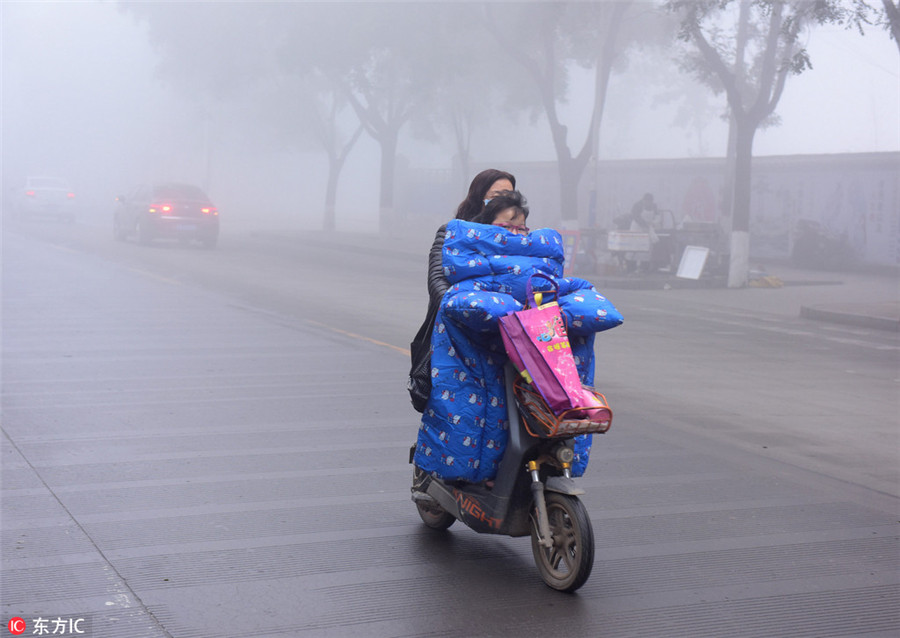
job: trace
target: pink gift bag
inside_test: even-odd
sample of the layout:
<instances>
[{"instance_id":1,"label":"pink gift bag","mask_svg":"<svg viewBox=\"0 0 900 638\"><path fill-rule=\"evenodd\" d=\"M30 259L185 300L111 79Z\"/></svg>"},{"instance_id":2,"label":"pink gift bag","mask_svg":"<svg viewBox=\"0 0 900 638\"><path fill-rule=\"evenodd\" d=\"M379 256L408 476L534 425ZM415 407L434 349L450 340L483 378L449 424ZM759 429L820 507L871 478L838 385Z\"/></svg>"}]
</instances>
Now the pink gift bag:
<instances>
[{"instance_id":1,"label":"pink gift bag","mask_svg":"<svg viewBox=\"0 0 900 638\"><path fill-rule=\"evenodd\" d=\"M527 306L524 310L512 313L500 318L500 330L506 351L516 369L535 387L556 415L576 407L587 410L602 406L596 397L582 386L571 350L563 319L558 305L555 301L538 306L534 296L531 279L537 276L551 280L556 290L556 282L549 276L537 273L530 278L527 285Z\"/></svg>"}]
</instances>

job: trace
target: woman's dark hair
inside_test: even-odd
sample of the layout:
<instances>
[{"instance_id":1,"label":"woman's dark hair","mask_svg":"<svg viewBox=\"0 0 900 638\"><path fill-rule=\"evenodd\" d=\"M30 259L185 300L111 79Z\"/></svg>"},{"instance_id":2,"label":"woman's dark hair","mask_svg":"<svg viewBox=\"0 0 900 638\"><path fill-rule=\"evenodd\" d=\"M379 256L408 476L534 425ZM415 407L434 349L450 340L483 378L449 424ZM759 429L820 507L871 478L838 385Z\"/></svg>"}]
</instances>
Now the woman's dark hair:
<instances>
[{"instance_id":1,"label":"woman's dark hair","mask_svg":"<svg viewBox=\"0 0 900 638\"><path fill-rule=\"evenodd\" d=\"M486 169L475 176L470 185L467 196L460 204L457 209L456 218L466 221L470 221L481 212L484 205L484 200L488 191L495 182L502 179L509 179L514 189L516 184L515 177L510 173L496 169Z\"/></svg>"},{"instance_id":2,"label":"woman's dark hair","mask_svg":"<svg viewBox=\"0 0 900 638\"><path fill-rule=\"evenodd\" d=\"M529 212L526 199L522 193L518 191L504 191L493 198L488 204L484 206L483 210L470 221L485 224L492 224L498 214L503 211L509 208L514 208L517 214L522 214L525 219L527 219Z\"/></svg>"}]
</instances>

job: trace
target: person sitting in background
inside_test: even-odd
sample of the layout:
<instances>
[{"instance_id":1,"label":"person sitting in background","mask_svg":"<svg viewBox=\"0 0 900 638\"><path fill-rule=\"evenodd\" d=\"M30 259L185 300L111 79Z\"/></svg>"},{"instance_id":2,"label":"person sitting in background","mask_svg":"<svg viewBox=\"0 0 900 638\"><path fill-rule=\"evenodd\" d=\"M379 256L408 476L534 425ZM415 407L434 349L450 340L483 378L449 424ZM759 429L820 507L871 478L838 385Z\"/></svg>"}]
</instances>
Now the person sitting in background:
<instances>
[{"instance_id":1,"label":"person sitting in background","mask_svg":"<svg viewBox=\"0 0 900 638\"><path fill-rule=\"evenodd\" d=\"M650 242L650 261L649 266L651 271L655 271L666 266L670 266L672 256L671 235L664 233L662 238L657 231L661 230L662 220L660 212L651 193L645 193L641 200L633 205L631 215L631 231L648 233Z\"/></svg>"},{"instance_id":2,"label":"person sitting in background","mask_svg":"<svg viewBox=\"0 0 900 638\"><path fill-rule=\"evenodd\" d=\"M634 231L651 233L651 243L658 241L655 231L657 227L659 214L658 208L651 193L645 193L643 197L633 205L631 213L631 226L630 230Z\"/></svg>"}]
</instances>

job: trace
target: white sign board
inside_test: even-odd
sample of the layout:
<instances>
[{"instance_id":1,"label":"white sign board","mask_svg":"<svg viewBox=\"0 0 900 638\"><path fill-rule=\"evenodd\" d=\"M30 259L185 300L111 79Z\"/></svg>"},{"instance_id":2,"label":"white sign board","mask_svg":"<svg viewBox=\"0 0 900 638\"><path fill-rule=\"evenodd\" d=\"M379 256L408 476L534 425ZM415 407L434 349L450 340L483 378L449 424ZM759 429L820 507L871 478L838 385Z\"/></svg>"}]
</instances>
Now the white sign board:
<instances>
[{"instance_id":1,"label":"white sign board","mask_svg":"<svg viewBox=\"0 0 900 638\"><path fill-rule=\"evenodd\" d=\"M686 246L684 250L676 276L681 278L697 280L701 275L709 254L709 248L698 246Z\"/></svg>"}]
</instances>

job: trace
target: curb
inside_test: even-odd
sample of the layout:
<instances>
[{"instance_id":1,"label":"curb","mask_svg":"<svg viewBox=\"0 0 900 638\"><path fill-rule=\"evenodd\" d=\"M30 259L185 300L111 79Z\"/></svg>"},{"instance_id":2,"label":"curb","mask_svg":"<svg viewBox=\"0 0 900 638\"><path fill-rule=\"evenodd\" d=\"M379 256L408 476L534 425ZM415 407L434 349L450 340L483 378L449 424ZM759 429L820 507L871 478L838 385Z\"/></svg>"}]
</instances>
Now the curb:
<instances>
[{"instance_id":1,"label":"curb","mask_svg":"<svg viewBox=\"0 0 900 638\"><path fill-rule=\"evenodd\" d=\"M860 327L900 332L900 319L874 314L857 314L833 310L820 306L801 306L800 316L804 318Z\"/></svg>"}]
</instances>

